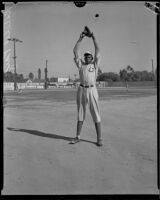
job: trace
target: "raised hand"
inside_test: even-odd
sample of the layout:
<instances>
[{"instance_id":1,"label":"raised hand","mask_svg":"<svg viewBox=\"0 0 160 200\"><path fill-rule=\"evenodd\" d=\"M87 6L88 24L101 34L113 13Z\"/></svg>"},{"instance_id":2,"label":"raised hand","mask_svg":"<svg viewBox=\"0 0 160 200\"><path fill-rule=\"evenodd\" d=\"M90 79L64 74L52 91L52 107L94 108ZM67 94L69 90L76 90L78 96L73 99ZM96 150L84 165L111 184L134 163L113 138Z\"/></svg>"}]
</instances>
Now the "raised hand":
<instances>
[{"instance_id":1,"label":"raised hand","mask_svg":"<svg viewBox=\"0 0 160 200\"><path fill-rule=\"evenodd\" d=\"M84 32L82 32L80 36L81 40L82 39L86 36Z\"/></svg>"}]
</instances>

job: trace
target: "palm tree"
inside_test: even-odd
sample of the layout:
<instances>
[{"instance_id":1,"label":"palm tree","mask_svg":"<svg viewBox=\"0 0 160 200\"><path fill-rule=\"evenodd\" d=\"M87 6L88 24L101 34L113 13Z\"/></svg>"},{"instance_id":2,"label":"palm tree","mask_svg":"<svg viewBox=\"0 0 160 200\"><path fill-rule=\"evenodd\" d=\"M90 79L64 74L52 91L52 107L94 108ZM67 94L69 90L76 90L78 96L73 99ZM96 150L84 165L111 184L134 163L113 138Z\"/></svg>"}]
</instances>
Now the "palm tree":
<instances>
[{"instance_id":1,"label":"palm tree","mask_svg":"<svg viewBox=\"0 0 160 200\"><path fill-rule=\"evenodd\" d=\"M134 72L133 68L129 65L128 65L126 69L128 73L129 72Z\"/></svg>"},{"instance_id":2,"label":"palm tree","mask_svg":"<svg viewBox=\"0 0 160 200\"><path fill-rule=\"evenodd\" d=\"M126 69L128 78L128 80L131 80L129 81L133 80L134 75L134 71L132 67L129 65L128 65Z\"/></svg>"}]
</instances>

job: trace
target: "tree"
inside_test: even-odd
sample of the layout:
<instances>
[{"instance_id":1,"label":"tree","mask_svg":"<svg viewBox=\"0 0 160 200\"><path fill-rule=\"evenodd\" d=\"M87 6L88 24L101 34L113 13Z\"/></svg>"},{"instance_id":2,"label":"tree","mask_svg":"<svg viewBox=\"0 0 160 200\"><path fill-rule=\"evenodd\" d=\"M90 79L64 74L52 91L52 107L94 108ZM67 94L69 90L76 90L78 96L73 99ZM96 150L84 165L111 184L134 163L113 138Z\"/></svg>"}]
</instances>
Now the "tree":
<instances>
[{"instance_id":1,"label":"tree","mask_svg":"<svg viewBox=\"0 0 160 200\"><path fill-rule=\"evenodd\" d=\"M38 80L41 80L41 69L39 67L38 72Z\"/></svg>"},{"instance_id":2,"label":"tree","mask_svg":"<svg viewBox=\"0 0 160 200\"><path fill-rule=\"evenodd\" d=\"M16 80L18 81L16 82L23 82L24 80L23 74L17 74Z\"/></svg>"},{"instance_id":3,"label":"tree","mask_svg":"<svg viewBox=\"0 0 160 200\"><path fill-rule=\"evenodd\" d=\"M4 73L4 81L9 82L13 82L14 80L14 74L12 72L8 71L9 72Z\"/></svg>"},{"instance_id":4,"label":"tree","mask_svg":"<svg viewBox=\"0 0 160 200\"><path fill-rule=\"evenodd\" d=\"M153 81L154 80L153 73L151 72L149 72L146 70L142 71L136 71L131 74L132 75L128 74L128 80L131 81L129 80L136 81Z\"/></svg>"},{"instance_id":5,"label":"tree","mask_svg":"<svg viewBox=\"0 0 160 200\"><path fill-rule=\"evenodd\" d=\"M105 73L101 73L97 78L97 81L119 81L120 79L118 74L111 72L106 73L105 71Z\"/></svg>"},{"instance_id":6,"label":"tree","mask_svg":"<svg viewBox=\"0 0 160 200\"><path fill-rule=\"evenodd\" d=\"M56 77L51 77L50 80L50 82L57 82L58 80L58 78Z\"/></svg>"},{"instance_id":7,"label":"tree","mask_svg":"<svg viewBox=\"0 0 160 200\"><path fill-rule=\"evenodd\" d=\"M136 76L135 77L135 73L133 69L129 64L126 68L127 69L120 70L119 75L120 75L120 79L123 81L127 82L128 81L133 81L134 80Z\"/></svg>"},{"instance_id":8,"label":"tree","mask_svg":"<svg viewBox=\"0 0 160 200\"><path fill-rule=\"evenodd\" d=\"M107 81L108 79L107 73L103 73L101 74L97 77L97 81Z\"/></svg>"},{"instance_id":9,"label":"tree","mask_svg":"<svg viewBox=\"0 0 160 200\"><path fill-rule=\"evenodd\" d=\"M120 70L119 74L120 76L120 80L124 81L124 82L127 88L128 86L127 82L128 80L128 74L126 69L122 69L124 70Z\"/></svg>"},{"instance_id":10,"label":"tree","mask_svg":"<svg viewBox=\"0 0 160 200\"><path fill-rule=\"evenodd\" d=\"M126 69L128 73L130 73L134 72L133 68L129 65L128 65Z\"/></svg>"},{"instance_id":11,"label":"tree","mask_svg":"<svg viewBox=\"0 0 160 200\"><path fill-rule=\"evenodd\" d=\"M24 80L23 74L21 74L19 75L21 80Z\"/></svg>"},{"instance_id":12,"label":"tree","mask_svg":"<svg viewBox=\"0 0 160 200\"><path fill-rule=\"evenodd\" d=\"M141 72L141 81L147 81L148 77L146 76L148 76L148 72L145 70Z\"/></svg>"},{"instance_id":13,"label":"tree","mask_svg":"<svg viewBox=\"0 0 160 200\"><path fill-rule=\"evenodd\" d=\"M31 81L32 79L33 81L34 75L31 71L29 74L29 78Z\"/></svg>"},{"instance_id":14,"label":"tree","mask_svg":"<svg viewBox=\"0 0 160 200\"><path fill-rule=\"evenodd\" d=\"M142 73L139 71L135 71L132 78L133 81L141 81Z\"/></svg>"},{"instance_id":15,"label":"tree","mask_svg":"<svg viewBox=\"0 0 160 200\"><path fill-rule=\"evenodd\" d=\"M15 77L14 73L13 73L9 71L5 73L4 74L4 81L9 82L14 82L14 75ZM19 82L24 82L25 80L23 74L16 74L16 81Z\"/></svg>"},{"instance_id":16,"label":"tree","mask_svg":"<svg viewBox=\"0 0 160 200\"><path fill-rule=\"evenodd\" d=\"M129 64L126 69L127 73L127 77L128 81L132 81L134 76L134 70L133 69Z\"/></svg>"},{"instance_id":17,"label":"tree","mask_svg":"<svg viewBox=\"0 0 160 200\"><path fill-rule=\"evenodd\" d=\"M123 69L122 71L121 69L119 73L120 77L121 80L126 82L128 79L128 77L126 69Z\"/></svg>"}]
</instances>

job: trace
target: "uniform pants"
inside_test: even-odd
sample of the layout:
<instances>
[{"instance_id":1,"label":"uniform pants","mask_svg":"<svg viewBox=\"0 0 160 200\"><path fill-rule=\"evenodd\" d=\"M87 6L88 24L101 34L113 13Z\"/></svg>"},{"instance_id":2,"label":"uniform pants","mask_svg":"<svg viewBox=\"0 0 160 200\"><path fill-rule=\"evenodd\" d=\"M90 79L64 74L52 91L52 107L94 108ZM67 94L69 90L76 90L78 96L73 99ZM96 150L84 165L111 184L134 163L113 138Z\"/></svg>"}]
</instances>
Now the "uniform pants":
<instances>
[{"instance_id":1,"label":"uniform pants","mask_svg":"<svg viewBox=\"0 0 160 200\"><path fill-rule=\"evenodd\" d=\"M100 112L98 102L99 97L98 94L96 86L87 88L79 86L77 93L77 109L78 113L77 120L80 121L84 121L85 119L86 113L86 109L87 103L89 106L91 115L94 122L97 123L101 121L100 114Z\"/></svg>"}]
</instances>

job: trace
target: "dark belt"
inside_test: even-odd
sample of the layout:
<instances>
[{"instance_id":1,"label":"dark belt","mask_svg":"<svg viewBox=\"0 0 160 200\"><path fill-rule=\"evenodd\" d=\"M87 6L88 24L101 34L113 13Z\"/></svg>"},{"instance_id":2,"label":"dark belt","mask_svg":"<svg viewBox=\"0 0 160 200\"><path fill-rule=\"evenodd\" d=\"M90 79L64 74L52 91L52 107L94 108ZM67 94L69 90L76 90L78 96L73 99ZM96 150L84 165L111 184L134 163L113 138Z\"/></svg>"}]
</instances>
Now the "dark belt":
<instances>
[{"instance_id":1,"label":"dark belt","mask_svg":"<svg viewBox=\"0 0 160 200\"><path fill-rule=\"evenodd\" d=\"M94 85L87 85L87 86L80 84L80 86L85 88L94 87Z\"/></svg>"}]
</instances>

